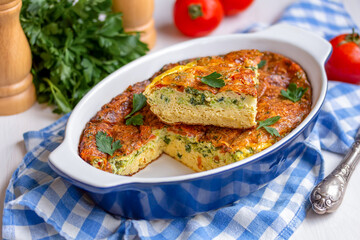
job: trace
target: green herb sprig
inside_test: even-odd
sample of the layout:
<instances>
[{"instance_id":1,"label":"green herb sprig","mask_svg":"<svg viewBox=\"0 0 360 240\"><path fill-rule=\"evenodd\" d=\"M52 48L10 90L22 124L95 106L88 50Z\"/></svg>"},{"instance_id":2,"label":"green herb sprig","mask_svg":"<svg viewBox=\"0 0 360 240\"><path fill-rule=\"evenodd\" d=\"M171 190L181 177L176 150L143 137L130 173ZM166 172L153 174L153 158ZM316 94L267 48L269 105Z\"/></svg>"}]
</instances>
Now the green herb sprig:
<instances>
[{"instance_id":1,"label":"green herb sprig","mask_svg":"<svg viewBox=\"0 0 360 240\"><path fill-rule=\"evenodd\" d=\"M33 58L32 71L38 102L56 105L54 113L66 113L72 110L84 95L95 85L108 75L122 66L143 55L148 51L147 45L141 42L138 33L124 33L122 13L113 13L111 9L112 0L68 0L64 1L54 0L23 0L20 18L21 24L29 41ZM104 18L99 20L99 14Z\"/></svg>"},{"instance_id":2,"label":"green herb sprig","mask_svg":"<svg viewBox=\"0 0 360 240\"><path fill-rule=\"evenodd\" d=\"M261 60L259 64L257 65L258 69L259 69L265 66L266 62L266 60Z\"/></svg>"},{"instance_id":3,"label":"green herb sprig","mask_svg":"<svg viewBox=\"0 0 360 240\"><path fill-rule=\"evenodd\" d=\"M135 113L142 109L146 104L146 97L141 93L139 94L135 94L133 95L132 110L125 118L126 119L130 117Z\"/></svg>"},{"instance_id":4,"label":"green herb sprig","mask_svg":"<svg viewBox=\"0 0 360 240\"><path fill-rule=\"evenodd\" d=\"M219 73L215 72L212 73L208 75L203 77L199 76L197 76L201 78L201 82L215 88L220 88L226 85L223 79L221 77L223 76Z\"/></svg>"},{"instance_id":5,"label":"green herb sprig","mask_svg":"<svg viewBox=\"0 0 360 240\"><path fill-rule=\"evenodd\" d=\"M105 132L99 131L96 135L96 145L99 151L109 154L111 156L113 155L116 150L121 148L122 146L120 142L120 140L113 142L113 138L107 135Z\"/></svg>"},{"instance_id":6,"label":"green herb sprig","mask_svg":"<svg viewBox=\"0 0 360 240\"><path fill-rule=\"evenodd\" d=\"M133 96L132 111L125 117L126 121L126 125L135 125L133 126L139 125L143 125L143 118L142 114L132 115L135 113L141 110L146 104L146 97L141 93L139 94L134 94Z\"/></svg>"},{"instance_id":7,"label":"green herb sprig","mask_svg":"<svg viewBox=\"0 0 360 240\"><path fill-rule=\"evenodd\" d=\"M165 134L163 141L164 139L164 142L168 145L171 141L171 139L167 136Z\"/></svg>"},{"instance_id":8,"label":"green herb sprig","mask_svg":"<svg viewBox=\"0 0 360 240\"><path fill-rule=\"evenodd\" d=\"M263 121L259 121L259 127L258 125L257 129L263 128L262 127L273 136L275 136L279 137L280 135L278 131L274 128L269 126L274 124L282 117L278 116L274 116L276 117L269 118Z\"/></svg>"},{"instance_id":9,"label":"green herb sprig","mask_svg":"<svg viewBox=\"0 0 360 240\"><path fill-rule=\"evenodd\" d=\"M296 102L300 101L303 96L307 90L309 88L305 88L305 89L301 87L298 88L296 84L294 83L290 83L287 89L287 91L283 90L281 90L281 95L295 103Z\"/></svg>"},{"instance_id":10,"label":"green herb sprig","mask_svg":"<svg viewBox=\"0 0 360 240\"><path fill-rule=\"evenodd\" d=\"M142 114L139 114L135 115L131 117L126 120L126 125L131 125L138 126L143 125L143 116Z\"/></svg>"}]
</instances>

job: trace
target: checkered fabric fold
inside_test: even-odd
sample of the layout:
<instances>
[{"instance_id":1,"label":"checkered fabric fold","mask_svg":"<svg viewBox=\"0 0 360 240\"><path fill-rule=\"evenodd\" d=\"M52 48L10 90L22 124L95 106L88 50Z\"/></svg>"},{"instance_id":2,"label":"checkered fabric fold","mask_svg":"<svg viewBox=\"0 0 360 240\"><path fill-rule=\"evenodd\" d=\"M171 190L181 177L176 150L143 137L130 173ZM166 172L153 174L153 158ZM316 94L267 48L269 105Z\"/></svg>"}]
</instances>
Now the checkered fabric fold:
<instances>
[{"instance_id":1,"label":"checkered fabric fold","mask_svg":"<svg viewBox=\"0 0 360 240\"><path fill-rule=\"evenodd\" d=\"M192 217L169 220L131 220L118 217L105 212L94 204L85 192L67 182L52 171L47 162L49 154L62 142L68 114L45 129L24 134L24 141L28 151L23 161L13 175L6 192L3 219L3 239L59 239L63 238L74 239L117 239L121 238L128 239L138 238L145 239L288 239L305 217L309 204L309 194L316 183L323 178L323 162L320 148L339 153L344 154L351 145L360 122L360 86L330 81L326 100L313 131L308 138L299 143L298 151L289 157L293 158L293 163L285 172L261 189L228 206ZM322 14L332 14L340 17L326 17L323 26L343 26L345 17L348 22L347 30L353 27L351 20L338 2L306 0L298 2L288 8L281 21L304 23L304 15L315 18L320 8L313 9L310 5L319 3L330 6L321 8ZM316 26L310 26L324 36L329 36L336 33L322 32L326 28L317 29ZM301 16L297 21L291 19ZM334 10L332 4L339 7ZM316 21L308 21L313 25Z\"/></svg>"},{"instance_id":2,"label":"checkered fabric fold","mask_svg":"<svg viewBox=\"0 0 360 240\"><path fill-rule=\"evenodd\" d=\"M345 33L351 33L353 27L358 31L359 29L354 23L350 16L345 9L342 1L330 0L302 0L293 4L286 9L279 22L285 22L289 24L295 25L302 28L310 31L314 33L318 34L328 40L340 34Z\"/></svg>"},{"instance_id":3,"label":"checkered fabric fold","mask_svg":"<svg viewBox=\"0 0 360 240\"><path fill-rule=\"evenodd\" d=\"M312 32L328 40L340 34L347 33L351 33L353 28L359 33L359 27L355 25L351 17L345 9L341 0L300 0L287 7L283 14L277 22L278 23L282 22L302 28ZM255 23L246 28L239 30L238 33L247 32L256 32L269 27L269 24L259 23Z\"/></svg>"}]
</instances>

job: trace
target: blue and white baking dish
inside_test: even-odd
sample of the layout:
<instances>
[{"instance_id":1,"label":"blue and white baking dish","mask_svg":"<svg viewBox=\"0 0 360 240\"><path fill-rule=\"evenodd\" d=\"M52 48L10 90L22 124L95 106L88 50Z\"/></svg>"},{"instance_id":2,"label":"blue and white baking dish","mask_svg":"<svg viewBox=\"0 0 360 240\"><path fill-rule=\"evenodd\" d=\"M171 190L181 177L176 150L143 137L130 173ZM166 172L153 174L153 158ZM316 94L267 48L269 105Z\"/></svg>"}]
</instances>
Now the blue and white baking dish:
<instances>
[{"instance_id":1,"label":"blue and white baking dish","mask_svg":"<svg viewBox=\"0 0 360 240\"><path fill-rule=\"evenodd\" d=\"M279 24L261 32L246 34L237 34L202 38L184 42L145 56L126 65L110 75L91 90L74 109L67 123L65 138L62 144L49 155L49 165L61 176L73 184L86 191L95 203L110 213L134 219L162 219L191 216L203 212L219 208L231 203L261 188L284 171L291 163L288 157L289 153L294 154L303 149L297 149L297 143L310 133L315 123L317 116L325 98L327 87L327 79L323 66L331 51L331 45L323 39L313 34L289 25ZM103 105L122 92L130 85L149 78L165 64L196 57L222 54L239 49L255 49L270 51L285 55L301 65L305 70L312 85L313 95L313 103L311 112L303 122L287 136L272 146L244 160L212 170L195 173L164 154L157 160L138 173L133 176L119 176L96 169L81 159L78 154L78 147L80 136L86 124Z\"/></svg>"}]
</instances>

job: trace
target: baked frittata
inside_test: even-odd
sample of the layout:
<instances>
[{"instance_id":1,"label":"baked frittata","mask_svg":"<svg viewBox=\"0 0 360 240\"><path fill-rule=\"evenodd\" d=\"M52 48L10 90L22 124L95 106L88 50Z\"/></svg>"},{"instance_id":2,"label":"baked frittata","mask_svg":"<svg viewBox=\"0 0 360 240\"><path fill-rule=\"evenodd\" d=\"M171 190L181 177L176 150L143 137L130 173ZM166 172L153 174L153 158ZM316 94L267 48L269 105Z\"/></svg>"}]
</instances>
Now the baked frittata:
<instances>
[{"instance_id":1,"label":"baked frittata","mask_svg":"<svg viewBox=\"0 0 360 240\"><path fill-rule=\"evenodd\" d=\"M273 117L280 117L278 121L270 126L280 134L275 135L260 126L247 129L236 129L213 126L191 125L180 124L170 125L162 122L150 109L149 104L133 115L141 114L144 118L141 126L126 125L126 117L132 110L133 95L142 93L152 80L161 74L177 66L184 66L193 60L167 65L158 73L149 80L141 82L135 84L103 106L101 110L87 123L80 140L79 153L84 160L98 169L121 175L131 175L137 172L163 153L167 154L181 162L195 171L202 171L212 169L239 161L261 151L270 146L288 134L293 129L300 124L310 111L311 107L311 87L304 72L298 64L283 56L265 51L260 59L267 63L259 70L259 85L257 91L257 110L256 121L259 123ZM112 137L114 142L119 140L122 146L111 155L100 151L97 145L96 136L100 132L104 132L107 136ZM294 102L286 98L281 94L281 90L287 90L290 83L295 83L298 87L309 88L298 102Z\"/></svg>"},{"instance_id":2,"label":"baked frittata","mask_svg":"<svg viewBox=\"0 0 360 240\"><path fill-rule=\"evenodd\" d=\"M172 68L155 77L152 81L146 88L144 92L151 111L157 115L163 122L171 124L180 123L204 125L212 125L224 127L241 128L248 128L256 125L257 89L258 84L257 73L257 66L260 61L260 56L263 54L257 50L239 50L241 51L232 52L223 56L216 56L199 58L185 65L179 65Z\"/></svg>"}]
</instances>

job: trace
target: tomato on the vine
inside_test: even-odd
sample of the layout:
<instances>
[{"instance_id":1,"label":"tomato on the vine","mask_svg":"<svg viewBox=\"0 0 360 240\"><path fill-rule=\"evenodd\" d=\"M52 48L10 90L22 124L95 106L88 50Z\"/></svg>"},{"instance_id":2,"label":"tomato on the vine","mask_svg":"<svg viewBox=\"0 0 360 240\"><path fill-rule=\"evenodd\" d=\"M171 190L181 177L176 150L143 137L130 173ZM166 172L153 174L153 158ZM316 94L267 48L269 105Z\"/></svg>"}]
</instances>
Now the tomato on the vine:
<instances>
[{"instance_id":1,"label":"tomato on the vine","mask_svg":"<svg viewBox=\"0 0 360 240\"><path fill-rule=\"evenodd\" d=\"M219 0L176 0L174 7L174 20L175 24L180 31L187 36L196 37L207 35L217 27L221 21L223 17L223 11L222 6Z\"/></svg>"},{"instance_id":2,"label":"tomato on the vine","mask_svg":"<svg viewBox=\"0 0 360 240\"><path fill-rule=\"evenodd\" d=\"M223 7L225 15L230 16L230 15L234 15L246 9L252 4L253 0L221 0Z\"/></svg>"},{"instance_id":3,"label":"tomato on the vine","mask_svg":"<svg viewBox=\"0 0 360 240\"><path fill-rule=\"evenodd\" d=\"M336 37L329 41L332 45L333 51L328 61L325 66L327 76L329 80L336 80L351 83L360 84L360 35L354 31L350 34L343 34Z\"/></svg>"}]
</instances>

